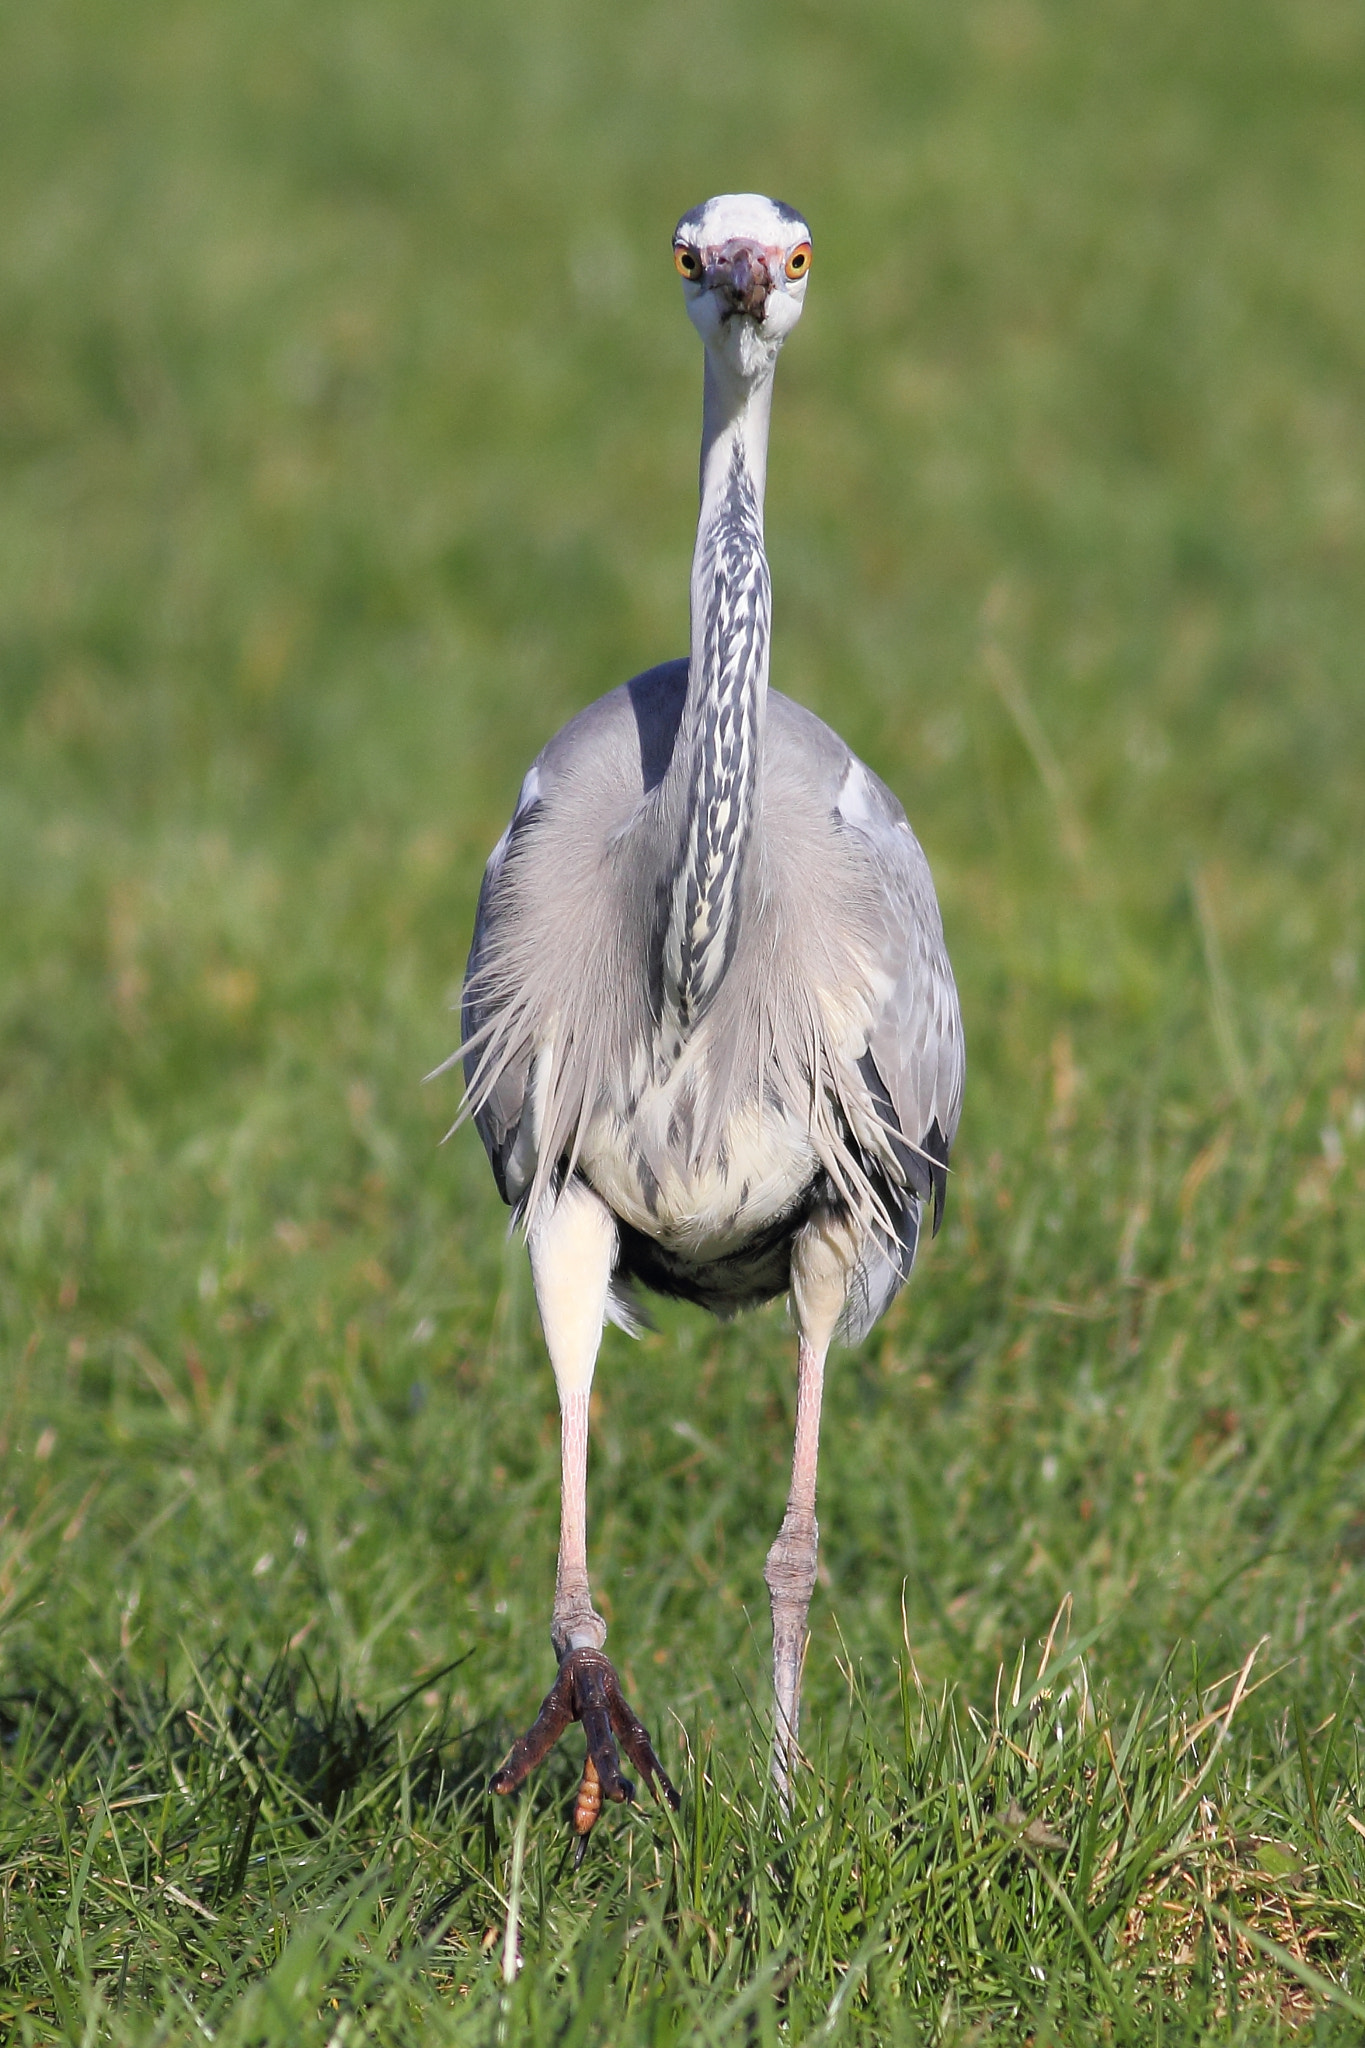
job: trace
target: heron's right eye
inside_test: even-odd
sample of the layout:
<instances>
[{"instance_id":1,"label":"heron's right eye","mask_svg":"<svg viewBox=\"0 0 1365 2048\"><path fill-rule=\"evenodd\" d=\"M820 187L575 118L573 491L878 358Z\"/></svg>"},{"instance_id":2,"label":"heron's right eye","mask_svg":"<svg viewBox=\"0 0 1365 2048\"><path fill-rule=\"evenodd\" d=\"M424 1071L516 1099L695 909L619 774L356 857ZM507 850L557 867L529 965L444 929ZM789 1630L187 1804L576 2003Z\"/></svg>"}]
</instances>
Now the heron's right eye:
<instances>
[{"instance_id":1,"label":"heron's right eye","mask_svg":"<svg viewBox=\"0 0 1365 2048\"><path fill-rule=\"evenodd\" d=\"M674 250L675 266L679 274L687 279L696 280L702 275L702 264L700 256L696 249L686 244L676 244Z\"/></svg>"}]
</instances>

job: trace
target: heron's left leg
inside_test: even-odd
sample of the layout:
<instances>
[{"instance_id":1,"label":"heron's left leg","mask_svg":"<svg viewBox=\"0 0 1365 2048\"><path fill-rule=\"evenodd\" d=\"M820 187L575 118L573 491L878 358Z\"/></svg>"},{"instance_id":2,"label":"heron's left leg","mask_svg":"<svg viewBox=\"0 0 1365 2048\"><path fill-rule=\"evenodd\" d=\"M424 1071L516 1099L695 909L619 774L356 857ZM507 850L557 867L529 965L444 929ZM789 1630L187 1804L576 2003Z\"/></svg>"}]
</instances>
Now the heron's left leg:
<instances>
[{"instance_id":1,"label":"heron's left leg","mask_svg":"<svg viewBox=\"0 0 1365 2048\"><path fill-rule=\"evenodd\" d=\"M796 1425L791 1483L785 1516L778 1536L768 1555L765 1572L772 1607L775 1708L773 1778L785 1807L796 1750L800 1691L809 1606L816 1578L818 1558L818 1525L815 1512L819 1433L825 1361L833 1332L847 1295L849 1277L856 1255L848 1228L835 1218L815 1218L800 1232L792 1252L792 1297L799 1333Z\"/></svg>"}]
</instances>

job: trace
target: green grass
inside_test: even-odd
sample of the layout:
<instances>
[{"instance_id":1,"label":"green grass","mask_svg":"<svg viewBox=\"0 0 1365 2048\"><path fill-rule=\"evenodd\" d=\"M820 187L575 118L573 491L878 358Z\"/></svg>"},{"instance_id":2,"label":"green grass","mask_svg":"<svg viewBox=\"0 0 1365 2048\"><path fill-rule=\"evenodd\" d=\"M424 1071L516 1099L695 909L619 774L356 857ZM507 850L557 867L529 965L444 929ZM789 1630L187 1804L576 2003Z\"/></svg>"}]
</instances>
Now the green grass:
<instances>
[{"instance_id":1,"label":"green grass","mask_svg":"<svg viewBox=\"0 0 1365 2048\"><path fill-rule=\"evenodd\" d=\"M1347 0L682 6L52 0L0 28L0 1456L0 2037L26 2043L1059 2043L1357 2042L1365 2029L1365 1220L1363 889L1365 22ZM805 1727L811 1762L786 1820L765 1788L766 1553L786 1494L794 1347L776 1310L724 1330L683 1311L603 1350L591 1486L593 1567L614 1654L683 1791L682 1813L610 1810L576 1872L564 1836L573 1757L494 1810L481 1786L547 1684L558 1470L554 1401L523 1266L470 1133L439 1147L459 1093L420 1078L444 1057L481 864L540 741L589 696L684 645L701 369L667 256L672 221L707 191L754 186L801 205L817 236L809 312L782 365L769 496L779 683L830 718L899 790L933 859L967 1020L971 1073L947 1225L885 1325L830 1375Z\"/></svg>"}]
</instances>

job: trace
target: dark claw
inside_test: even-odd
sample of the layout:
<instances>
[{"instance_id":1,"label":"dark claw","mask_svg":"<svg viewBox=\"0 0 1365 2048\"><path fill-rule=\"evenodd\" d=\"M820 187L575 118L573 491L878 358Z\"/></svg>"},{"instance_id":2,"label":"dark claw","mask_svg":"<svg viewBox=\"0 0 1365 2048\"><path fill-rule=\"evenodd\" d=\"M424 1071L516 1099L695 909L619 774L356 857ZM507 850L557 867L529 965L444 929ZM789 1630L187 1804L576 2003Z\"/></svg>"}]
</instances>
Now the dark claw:
<instances>
[{"instance_id":1,"label":"dark claw","mask_svg":"<svg viewBox=\"0 0 1365 2048\"><path fill-rule=\"evenodd\" d=\"M622 1773L617 1741L649 1788L677 1810L681 1800L654 1752L647 1731L624 1698L615 1669L602 1652L587 1647L569 1651L531 1729L514 1743L506 1762L490 1782L490 1790L498 1795L513 1792L545 1757L572 1720L583 1721L588 1752L573 1818L581 1855L604 1798L618 1802L634 1800L634 1783Z\"/></svg>"}]
</instances>

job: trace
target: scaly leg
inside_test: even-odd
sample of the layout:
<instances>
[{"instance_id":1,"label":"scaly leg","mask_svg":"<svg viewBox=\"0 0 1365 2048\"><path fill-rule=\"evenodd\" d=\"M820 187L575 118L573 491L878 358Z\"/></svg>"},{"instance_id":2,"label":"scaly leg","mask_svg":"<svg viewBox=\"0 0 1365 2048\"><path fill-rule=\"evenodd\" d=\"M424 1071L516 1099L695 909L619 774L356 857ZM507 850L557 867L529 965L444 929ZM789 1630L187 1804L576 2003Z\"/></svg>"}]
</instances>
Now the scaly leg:
<instances>
[{"instance_id":1,"label":"scaly leg","mask_svg":"<svg viewBox=\"0 0 1365 2048\"><path fill-rule=\"evenodd\" d=\"M824 1355L802 1337L799 1344L796 1429L791 1484L785 1516L778 1536L768 1554L765 1575L772 1607L775 1713L774 1781L785 1806L789 1790L791 1766L796 1752L801 1677L805 1649L807 1616L817 1573L818 1533L815 1505L819 1423L823 1384Z\"/></svg>"},{"instance_id":2,"label":"scaly leg","mask_svg":"<svg viewBox=\"0 0 1365 2048\"><path fill-rule=\"evenodd\" d=\"M562 1469L561 1526L551 1639L561 1669L533 1727L517 1741L490 1786L495 1793L511 1793L549 1752L572 1720L583 1720L588 1753L574 1817L575 1830L582 1841L596 1820L602 1797L617 1801L633 1799L635 1787L621 1772L617 1740L651 1789L659 1789L676 1808L679 1797L664 1773L645 1730L625 1700L612 1665L602 1652L608 1629L592 1604L586 1554L586 1479L590 1393L616 1251L616 1226L610 1211L583 1182L574 1181L564 1191L551 1214L530 1233L530 1252L538 1306L560 1398Z\"/></svg>"},{"instance_id":3,"label":"scaly leg","mask_svg":"<svg viewBox=\"0 0 1365 2048\"><path fill-rule=\"evenodd\" d=\"M788 1803L792 1765L797 1753L799 1701L809 1607L817 1572L819 1531L815 1511L819 1435L825 1361L833 1332L845 1299L854 1252L848 1229L835 1218L818 1218L804 1228L793 1249L792 1296L799 1332L796 1424L791 1483L784 1521L766 1560L765 1579L770 1592L773 1624L775 1720L772 1774L784 1810Z\"/></svg>"}]
</instances>

